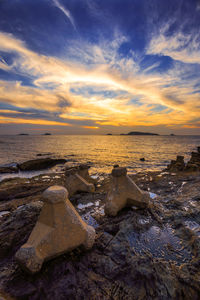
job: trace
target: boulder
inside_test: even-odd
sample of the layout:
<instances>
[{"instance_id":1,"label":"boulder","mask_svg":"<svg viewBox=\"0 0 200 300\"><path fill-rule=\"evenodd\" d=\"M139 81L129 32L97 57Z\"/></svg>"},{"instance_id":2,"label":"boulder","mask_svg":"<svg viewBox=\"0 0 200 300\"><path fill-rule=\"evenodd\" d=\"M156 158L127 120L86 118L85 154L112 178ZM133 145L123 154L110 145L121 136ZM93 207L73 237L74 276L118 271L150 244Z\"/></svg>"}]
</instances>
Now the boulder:
<instances>
[{"instance_id":1,"label":"boulder","mask_svg":"<svg viewBox=\"0 0 200 300\"><path fill-rule=\"evenodd\" d=\"M140 189L127 174L127 172L126 168L119 167L117 168L113 168L112 173L112 181L110 190L106 198L105 211L106 215L116 216L119 211L123 208L127 206L135 206L140 208L144 208L148 207L150 197L148 192L145 192Z\"/></svg>"},{"instance_id":2,"label":"boulder","mask_svg":"<svg viewBox=\"0 0 200 300\"><path fill-rule=\"evenodd\" d=\"M26 270L31 273L36 273L41 269L43 262L66 252L74 249L81 245L83 245L86 249L90 249L93 245L95 238L95 230L84 222L68 199L68 192L64 187L58 186L52 186L46 190L43 194L44 205L38 220L28 240L17 252L15 256L19 264Z\"/></svg>"},{"instance_id":3,"label":"boulder","mask_svg":"<svg viewBox=\"0 0 200 300\"><path fill-rule=\"evenodd\" d=\"M56 165L57 164L62 164L66 162L66 160L64 159L57 159L47 158L44 158L40 159L36 159L27 161L20 164L19 165L19 169L22 171L32 171L44 169L52 167Z\"/></svg>"}]
</instances>

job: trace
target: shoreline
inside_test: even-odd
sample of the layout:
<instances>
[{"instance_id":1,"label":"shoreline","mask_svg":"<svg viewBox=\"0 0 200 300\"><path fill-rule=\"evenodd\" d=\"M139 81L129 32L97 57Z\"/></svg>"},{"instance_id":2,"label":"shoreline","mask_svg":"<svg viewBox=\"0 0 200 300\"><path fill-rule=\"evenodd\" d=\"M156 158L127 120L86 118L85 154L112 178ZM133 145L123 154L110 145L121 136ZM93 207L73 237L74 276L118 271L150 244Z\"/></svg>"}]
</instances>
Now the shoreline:
<instances>
[{"instance_id":1,"label":"shoreline","mask_svg":"<svg viewBox=\"0 0 200 300\"><path fill-rule=\"evenodd\" d=\"M43 266L41 271L33 276L26 274L19 267L14 258L15 253L27 239L37 219L43 204L41 197L43 191L51 185L65 185L65 173L41 174L27 180L23 178L6 179L0 183L0 251L1 256L0 267L0 294L19 299L25 298L34 299L42 297L50 299L61 298L92 299L97 296L101 299L108 299L120 297L127 299L139 299L141 294L149 299L161 298L166 299L197 299L200 290L199 285L200 273L199 269L200 237L200 172L167 170L166 171L148 172L138 173L130 176L141 189L151 193L150 206L146 209L139 209L135 207L125 208L115 217L109 217L104 214L104 207L106 194L110 186L110 175L97 175L90 178L95 185L95 193L87 193L79 192L69 197L71 202L84 221L96 229L96 242L90 251L85 251L81 247L47 262ZM1 216L2 211L8 212ZM175 168L180 168L179 163Z\"/></svg>"}]
</instances>

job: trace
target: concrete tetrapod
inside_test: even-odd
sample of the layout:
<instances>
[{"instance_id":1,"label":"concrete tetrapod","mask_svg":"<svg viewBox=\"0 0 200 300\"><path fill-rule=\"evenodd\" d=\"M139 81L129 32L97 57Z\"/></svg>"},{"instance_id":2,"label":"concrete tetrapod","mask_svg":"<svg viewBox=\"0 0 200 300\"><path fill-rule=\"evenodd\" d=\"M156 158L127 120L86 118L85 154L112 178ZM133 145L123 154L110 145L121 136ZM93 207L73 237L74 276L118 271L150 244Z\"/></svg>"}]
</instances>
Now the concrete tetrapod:
<instances>
[{"instance_id":1,"label":"concrete tetrapod","mask_svg":"<svg viewBox=\"0 0 200 300\"><path fill-rule=\"evenodd\" d=\"M127 174L127 172L126 168L118 167L117 167L112 170L112 179L111 188L107 195L105 207L105 212L107 215L116 216L119 211L123 208L127 206L135 206L141 208L146 208L148 205L150 198L149 192L145 192L140 189Z\"/></svg>"},{"instance_id":2,"label":"concrete tetrapod","mask_svg":"<svg viewBox=\"0 0 200 300\"><path fill-rule=\"evenodd\" d=\"M16 253L16 259L23 268L31 273L37 272L41 269L43 262L73 249L81 245L88 249L92 247L95 239L95 232L94 228L86 224L81 218L71 203L68 199L68 192L64 187L58 186L53 186L44 191L43 196L44 204L38 220L28 240Z\"/></svg>"},{"instance_id":3,"label":"concrete tetrapod","mask_svg":"<svg viewBox=\"0 0 200 300\"><path fill-rule=\"evenodd\" d=\"M95 190L94 184L87 182L91 179L90 178L88 170L89 167L86 165L81 165L79 166L74 168L66 169L65 172L66 179L65 184L65 186L69 192L70 197L71 196L77 192L94 192Z\"/></svg>"}]
</instances>

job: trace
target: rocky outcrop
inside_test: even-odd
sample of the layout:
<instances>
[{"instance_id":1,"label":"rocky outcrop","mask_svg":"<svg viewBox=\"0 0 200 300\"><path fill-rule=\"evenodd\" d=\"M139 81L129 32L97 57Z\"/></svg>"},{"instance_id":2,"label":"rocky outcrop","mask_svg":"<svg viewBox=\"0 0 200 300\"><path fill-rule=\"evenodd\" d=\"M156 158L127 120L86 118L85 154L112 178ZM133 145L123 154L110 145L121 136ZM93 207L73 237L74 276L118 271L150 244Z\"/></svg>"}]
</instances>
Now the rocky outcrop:
<instances>
[{"instance_id":1,"label":"rocky outcrop","mask_svg":"<svg viewBox=\"0 0 200 300\"><path fill-rule=\"evenodd\" d=\"M171 163L168 165L167 170L171 172L183 171L185 168L184 156L177 156L176 160L171 160Z\"/></svg>"},{"instance_id":2,"label":"rocky outcrop","mask_svg":"<svg viewBox=\"0 0 200 300\"><path fill-rule=\"evenodd\" d=\"M22 244L25 243L28 237L36 222L42 206L44 204L40 201L34 203L30 203L13 211L5 221L0 226L0 258L2 259L9 255L13 255Z\"/></svg>"},{"instance_id":3,"label":"rocky outcrop","mask_svg":"<svg viewBox=\"0 0 200 300\"><path fill-rule=\"evenodd\" d=\"M200 147L197 147L197 152L193 152L192 151L190 160L186 163L184 161L184 156L177 156L176 160L172 160L170 164L168 165L166 170L172 172L179 172L186 171L193 172L200 171Z\"/></svg>"},{"instance_id":4,"label":"rocky outcrop","mask_svg":"<svg viewBox=\"0 0 200 300\"><path fill-rule=\"evenodd\" d=\"M149 173L144 180L139 174L133 177L138 186L145 189L149 189L160 196L154 199L152 207L144 209L126 208L114 217L99 215L98 218L94 216L91 207L87 208L88 224L93 216L97 222L95 242L91 250L87 251L80 247L55 258L44 263L40 271L34 275L26 273L20 268L14 257L19 248L26 242L36 222L43 204L41 201L27 204L11 212L0 224L0 297L7 299L108 299L129 299L133 300L144 299L172 299L199 300L200 289L199 282L200 275L199 264L200 245L197 227L200 223L199 210L199 199L200 183L198 174L190 175L186 172L175 176L168 173L158 177L158 173ZM105 199L103 193L101 198L95 194L84 194L74 196L74 202L86 203L86 198L90 203L99 199L103 210ZM85 213L80 212L85 221ZM161 223L157 221L159 215ZM195 226L192 231L191 226Z\"/></svg>"},{"instance_id":5,"label":"rocky outcrop","mask_svg":"<svg viewBox=\"0 0 200 300\"><path fill-rule=\"evenodd\" d=\"M67 161L64 159L57 159L47 158L44 158L40 159L36 159L27 161L20 164L19 165L19 169L22 171L32 171L44 169L52 167L58 164L63 164Z\"/></svg>"},{"instance_id":6,"label":"rocky outcrop","mask_svg":"<svg viewBox=\"0 0 200 300\"><path fill-rule=\"evenodd\" d=\"M144 208L148 207L149 199L150 201L149 193L142 191L133 181L127 174L127 172L126 168L118 167L112 169L112 181L110 191L109 191L106 199L105 210L106 214L113 216L116 216L119 211L123 208L127 206L135 206L140 208Z\"/></svg>"},{"instance_id":7,"label":"rocky outcrop","mask_svg":"<svg viewBox=\"0 0 200 300\"><path fill-rule=\"evenodd\" d=\"M197 152L193 152L191 153L191 157L187 164L185 169L187 170L185 171L200 171L200 147L198 147L197 150L198 150Z\"/></svg>"},{"instance_id":8,"label":"rocky outcrop","mask_svg":"<svg viewBox=\"0 0 200 300\"><path fill-rule=\"evenodd\" d=\"M52 186L46 190L43 194L44 205L38 220L28 240L18 251L15 256L20 265L26 270L32 273L38 272L41 269L43 262L60 255L70 250L70 251L82 245L87 249L90 249L93 245L95 237L95 231L92 227L87 225L81 218L71 203L68 199L68 192L64 187L56 186Z\"/></svg>"},{"instance_id":9,"label":"rocky outcrop","mask_svg":"<svg viewBox=\"0 0 200 300\"><path fill-rule=\"evenodd\" d=\"M19 171L18 166L18 164L14 163L10 163L12 164L8 164L0 166L0 174L5 173L17 173Z\"/></svg>"}]
</instances>

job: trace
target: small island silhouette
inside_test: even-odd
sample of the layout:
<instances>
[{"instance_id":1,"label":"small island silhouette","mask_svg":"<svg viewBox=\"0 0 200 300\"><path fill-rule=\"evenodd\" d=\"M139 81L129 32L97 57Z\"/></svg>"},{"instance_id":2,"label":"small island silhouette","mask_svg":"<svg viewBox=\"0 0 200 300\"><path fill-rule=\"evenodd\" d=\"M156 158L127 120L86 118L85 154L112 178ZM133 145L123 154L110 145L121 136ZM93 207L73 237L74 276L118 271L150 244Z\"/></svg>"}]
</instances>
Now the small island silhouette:
<instances>
[{"instance_id":1,"label":"small island silhouette","mask_svg":"<svg viewBox=\"0 0 200 300\"><path fill-rule=\"evenodd\" d=\"M130 132L126 134L119 134L122 135L148 135L159 136L159 134L155 133L141 132L135 131L131 131L133 132Z\"/></svg>"}]
</instances>

